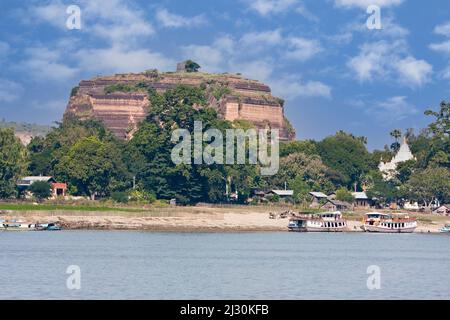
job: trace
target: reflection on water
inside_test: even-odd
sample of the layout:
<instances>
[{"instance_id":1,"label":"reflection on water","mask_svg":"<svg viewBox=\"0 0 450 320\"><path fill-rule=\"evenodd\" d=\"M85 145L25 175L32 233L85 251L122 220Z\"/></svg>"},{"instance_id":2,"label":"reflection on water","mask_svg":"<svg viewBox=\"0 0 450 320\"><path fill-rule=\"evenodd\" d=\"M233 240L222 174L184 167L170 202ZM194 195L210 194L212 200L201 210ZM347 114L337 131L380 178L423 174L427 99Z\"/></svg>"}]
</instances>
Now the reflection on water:
<instances>
[{"instance_id":1,"label":"reflection on water","mask_svg":"<svg viewBox=\"0 0 450 320\"><path fill-rule=\"evenodd\" d=\"M28 298L63 299L259 299L377 299L383 298L450 299L450 237L446 235L342 233L338 234L314 233L164 233L109 231L64 231L60 232L0 232L0 299ZM70 265L79 266L81 271L81 290L67 290L66 281L69 276L66 271ZM372 265L379 266L381 271L381 290L369 290L367 286L367 268Z\"/></svg>"}]
</instances>

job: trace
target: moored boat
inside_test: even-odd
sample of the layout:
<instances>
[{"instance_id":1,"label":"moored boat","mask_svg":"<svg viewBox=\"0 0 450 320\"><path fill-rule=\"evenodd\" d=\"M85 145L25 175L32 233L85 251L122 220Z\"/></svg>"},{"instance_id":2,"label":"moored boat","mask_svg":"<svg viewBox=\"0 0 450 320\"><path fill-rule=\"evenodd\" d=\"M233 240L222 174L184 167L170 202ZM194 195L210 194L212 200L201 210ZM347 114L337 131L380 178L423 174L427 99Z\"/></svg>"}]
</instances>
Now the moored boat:
<instances>
[{"instance_id":1,"label":"moored boat","mask_svg":"<svg viewBox=\"0 0 450 320\"><path fill-rule=\"evenodd\" d=\"M407 215L400 215L402 214L395 215L387 214L376 212L372 212L365 214L362 229L367 232L392 233L412 233L417 227L417 222L415 218L412 218Z\"/></svg>"},{"instance_id":2,"label":"moored boat","mask_svg":"<svg viewBox=\"0 0 450 320\"><path fill-rule=\"evenodd\" d=\"M0 220L0 230L7 231L57 231L62 230L58 223L47 223L43 224L39 223L31 223L13 220L10 221Z\"/></svg>"},{"instance_id":3,"label":"moored boat","mask_svg":"<svg viewBox=\"0 0 450 320\"><path fill-rule=\"evenodd\" d=\"M446 224L443 228L440 229L440 232L445 233L450 233L450 224Z\"/></svg>"},{"instance_id":4,"label":"moored boat","mask_svg":"<svg viewBox=\"0 0 450 320\"><path fill-rule=\"evenodd\" d=\"M309 215L305 214L290 219L288 227L289 231L306 232L341 232L347 230L347 221L342 217L342 213L338 211L334 212L327 212L316 214Z\"/></svg>"},{"instance_id":5,"label":"moored boat","mask_svg":"<svg viewBox=\"0 0 450 320\"><path fill-rule=\"evenodd\" d=\"M37 224L36 227L36 231L59 231L63 229L56 223L48 223L46 224Z\"/></svg>"},{"instance_id":6,"label":"moored boat","mask_svg":"<svg viewBox=\"0 0 450 320\"><path fill-rule=\"evenodd\" d=\"M35 229L35 224L31 224L31 223L13 220L11 221L3 221L5 220L1 221L0 229L2 230L9 231L30 231Z\"/></svg>"}]
</instances>

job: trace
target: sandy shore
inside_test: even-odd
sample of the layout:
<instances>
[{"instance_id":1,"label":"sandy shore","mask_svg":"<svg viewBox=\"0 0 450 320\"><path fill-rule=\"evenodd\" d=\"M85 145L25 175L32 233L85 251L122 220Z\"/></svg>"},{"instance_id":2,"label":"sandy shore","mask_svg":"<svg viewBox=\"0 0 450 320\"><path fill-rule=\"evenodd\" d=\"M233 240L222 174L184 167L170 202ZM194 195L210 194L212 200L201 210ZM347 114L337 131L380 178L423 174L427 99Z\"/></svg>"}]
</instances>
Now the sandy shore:
<instances>
[{"instance_id":1,"label":"sandy shore","mask_svg":"<svg viewBox=\"0 0 450 320\"><path fill-rule=\"evenodd\" d=\"M269 219L269 212L282 212L280 208L262 207L234 207L230 208L222 207L178 207L174 208L163 208L141 213L115 212L37 211L17 212L0 215L4 220L15 219L32 223L39 222L43 223L57 221L66 229L75 230L79 229L90 230L140 230L159 231L210 232L287 231L288 219ZM450 223L450 217L432 217L428 215L418 216L419 226L415 232L421 233L438 232L446 223ZM348 219L348 232L361 232L361 215L353 214Z\"/></svg>"}]
</instances>

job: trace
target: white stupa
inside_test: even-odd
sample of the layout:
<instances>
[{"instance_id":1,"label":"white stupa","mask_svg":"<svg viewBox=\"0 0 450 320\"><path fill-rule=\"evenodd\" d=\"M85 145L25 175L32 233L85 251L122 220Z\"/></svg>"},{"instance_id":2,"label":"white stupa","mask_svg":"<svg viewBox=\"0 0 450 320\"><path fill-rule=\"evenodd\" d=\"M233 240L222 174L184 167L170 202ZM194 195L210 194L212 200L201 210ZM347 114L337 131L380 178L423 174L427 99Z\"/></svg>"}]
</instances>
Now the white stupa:
<instances>
[{"instance_id":1,"label":"white stupa","mask_svg":"<svg viewBox=\"0 0 450 320\"><path fill-rule=\"evenodd\" d=\"M396 169L398 164L402 162L410 160L415 158L412 153L406 140L406 137L403 137L401 145L397 153L393 159L389 162L381 162L379 165L379 170L382 172L384 179L388 180L392 178L397 174Z\"/></svg>"}]
</instances>

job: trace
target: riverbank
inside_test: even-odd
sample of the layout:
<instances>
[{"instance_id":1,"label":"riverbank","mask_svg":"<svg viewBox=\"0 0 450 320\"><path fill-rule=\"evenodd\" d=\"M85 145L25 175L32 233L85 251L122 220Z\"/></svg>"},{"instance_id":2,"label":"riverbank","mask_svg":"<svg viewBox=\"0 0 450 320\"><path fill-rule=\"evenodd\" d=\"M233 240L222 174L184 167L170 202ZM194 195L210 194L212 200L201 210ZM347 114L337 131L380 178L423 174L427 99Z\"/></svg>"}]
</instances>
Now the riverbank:
<instances>
[{"instance_id":1,"label":"riverbank","mask_svg":"<svg viewBox=\"0 0 450 320\"><path fill-rule=\"evenodd\" d=\"M153 208L112 211L105 210L101 211L59 210L48 211L44 210L17 210L3 211L0 218L6 220L14 219L32 223L59 222L64 229L69 230L131 230L154 231L201 232L240 232L263 231L287 231L288 219L269 219L269 212L277 213L282 212L283 208L259 206L255 207L243 206L225 206L223 207L157 207ZM443 217L420 214L413 214L418 220L419 225L415 232L420 233L437 233L446 223L450 223L450 217ZM345 215L348 220L348 232L362 232L361 227L363 212L353 212Z\"/></svg>"}]
</instances>

